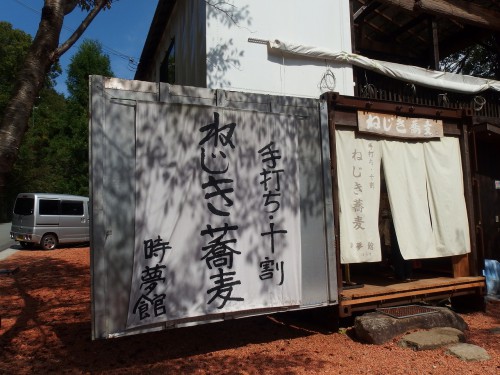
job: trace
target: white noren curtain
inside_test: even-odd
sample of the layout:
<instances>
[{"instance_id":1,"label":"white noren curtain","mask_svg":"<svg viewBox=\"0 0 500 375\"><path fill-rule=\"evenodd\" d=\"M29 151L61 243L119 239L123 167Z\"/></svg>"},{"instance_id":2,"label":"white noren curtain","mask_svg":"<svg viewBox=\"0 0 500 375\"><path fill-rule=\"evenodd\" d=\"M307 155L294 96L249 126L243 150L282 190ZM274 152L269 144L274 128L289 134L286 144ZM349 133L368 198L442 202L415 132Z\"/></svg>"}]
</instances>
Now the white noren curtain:
<instances>
[{"instance_id":1,"label":"white noren curtain","mask_svg":"<svg viewBox=\"0 0 500 375\"><path fill-rule=\"evenodd\" d=\"M336 148L337 156L340 211L340 235L341 263L377 262L381 260L380 239L378 229L378 221L380 186L380 153L379 142L371 137L357 135L352 131L336 130Z\"/></svg>"},{"instance_id":2,"label":"white noren curtain","mask_svg":"<svg viewBox=\"0 0 500 375\"><path fill-rule=\"evenodd\" d=\"M437 256L429 213L427 193L426 173L424 159L423 144L419 142L408 142L385 140L381 142L383 166L394 225L400 250L404 259L428 258Z\"/></svg>"},{"instance_id":3,"label":"white noren curtain","mask_svg":"<svg viewBox=\"0 0 500 375\"><path fill-rule=\"evenodd\" d=\"M464 254L470 252L470 242L467 213L465 204L461 158L459 140L451 137L445 137L438 140L423 143L427 176L429 184L428 190L430 211L438 256L448 256Z\"/></svg>"}]
</instances>

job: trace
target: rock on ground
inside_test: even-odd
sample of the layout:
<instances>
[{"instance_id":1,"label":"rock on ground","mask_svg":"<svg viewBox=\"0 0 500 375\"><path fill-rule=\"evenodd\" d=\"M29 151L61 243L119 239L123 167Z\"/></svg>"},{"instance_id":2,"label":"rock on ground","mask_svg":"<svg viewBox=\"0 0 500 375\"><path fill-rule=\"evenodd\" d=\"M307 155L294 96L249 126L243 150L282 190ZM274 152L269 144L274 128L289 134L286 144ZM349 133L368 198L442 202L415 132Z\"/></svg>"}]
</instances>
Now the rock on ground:
<instances>
[{"instance_id":1,"label":"rock on ground","mask_svg":"<svg viewBox=\"0 0 500 375\"><path fill-rule=\"evenodd\" d=\"M463 332L467 329L467 325L463 319L456 313L445 307L433 307L437 312L428 314L412 316L405 318L395 318L378 312L368 313L355 318L354 327L356 335L362 341L373 344L382 344L397 336L416 329L429 329L439 327L451 327L459 330Z\"/></svg>"},{"instance_id":2,"label":"rock on ground","mask_svg":"<svg viewBox=\"0 0 500 375\"><path fill-rule=\"evenodd\" d=\"M463 332L457 329L449 327L440 327L427 330L414 332L403 336L399 342L399 346L411 348L415 350L429 350L452 344L456 344L461 342L465 342L465 336Z\"/></svg>"},{"instance_id":3,"label":"rock on ground","mask_svg":"<svg viewBox=\"0 0 500 375\"><path fill-rule=\"evenodd\" d=\"M475 345L463 343L453 345L449 347L447 353L465 361L485 361L491 359L491 358L485 349Z\"/></svg>"}]
</instances>

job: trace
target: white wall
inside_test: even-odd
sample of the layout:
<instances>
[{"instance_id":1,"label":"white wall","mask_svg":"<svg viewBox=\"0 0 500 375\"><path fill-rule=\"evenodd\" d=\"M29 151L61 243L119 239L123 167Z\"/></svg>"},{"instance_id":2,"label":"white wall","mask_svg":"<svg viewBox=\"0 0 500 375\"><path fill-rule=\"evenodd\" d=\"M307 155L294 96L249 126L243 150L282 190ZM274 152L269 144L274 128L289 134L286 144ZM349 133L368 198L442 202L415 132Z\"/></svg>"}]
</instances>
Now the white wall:
<instances>
[{"instance_id":1,"label":"white wall","mask_svg":"<svg viewBox=\"0 0 500 375\"><path fill-rule=\"evenodd\" d=\"M206 47L207 55L207 87L287 95L313 97L317 98L323 91L335 91L345 95L353 95L353 79L351 66L331 63L319 60L286 56L274 52L270 53L265 45L249 43L247 38L254 38L267 40L274 39L327 48L334 51L351 51L350 13L349 0L228 0L234 7L224 7L236 22L209 4L214 0L208 0L207 5ZM329 90L321 87L322 79L329 70L335 75L335 85L329 84Z\"/></svg>"}]
</instances>

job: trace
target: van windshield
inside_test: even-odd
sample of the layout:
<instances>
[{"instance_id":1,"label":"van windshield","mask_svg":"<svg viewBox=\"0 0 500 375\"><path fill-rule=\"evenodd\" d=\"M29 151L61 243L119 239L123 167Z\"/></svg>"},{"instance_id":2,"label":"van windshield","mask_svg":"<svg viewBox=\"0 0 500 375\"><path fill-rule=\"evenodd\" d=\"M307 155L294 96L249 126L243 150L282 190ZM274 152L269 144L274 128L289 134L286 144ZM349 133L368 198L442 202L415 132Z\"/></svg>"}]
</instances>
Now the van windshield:
<instances>
[{"instance_id":1,"label":"van windshield","mask_svg":"<svg viewBox=\"0 0 500 375\"><path fill-rule=\"evenodd\" d=\"M14 209L14 214L23 215L31 215L33 214L34 204L34 198L18 198L16 201Z\"/></svg>"}]
</instances>

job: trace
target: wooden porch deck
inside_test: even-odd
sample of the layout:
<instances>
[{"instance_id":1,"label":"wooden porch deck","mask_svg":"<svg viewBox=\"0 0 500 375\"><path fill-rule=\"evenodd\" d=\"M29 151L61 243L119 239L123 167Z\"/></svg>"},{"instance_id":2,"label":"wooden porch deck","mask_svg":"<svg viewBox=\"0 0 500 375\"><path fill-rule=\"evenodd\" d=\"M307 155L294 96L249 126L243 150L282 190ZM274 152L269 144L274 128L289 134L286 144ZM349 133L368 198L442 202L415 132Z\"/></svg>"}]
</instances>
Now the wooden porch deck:
<instances>
[{"instance_id":1,"label":"wooden porch deck","mask_svg":"<svg viewBox=\"0 0 500 375\"><path fill-rule=\"evenodd\" d=\"M351 288L342 290L339 303L342 317L350 315L352 311L357 311L368 310L383 306L392 306L453 297L469 294L478 294L482 292L485 287L485 278L481 276L463 277L439 277L425 276L417 275L418 279L404 282L385 277L379 277L371 275L364 275L362 281L354 280L361 283L362 287Z\"/></svg>"}]
</instances>

